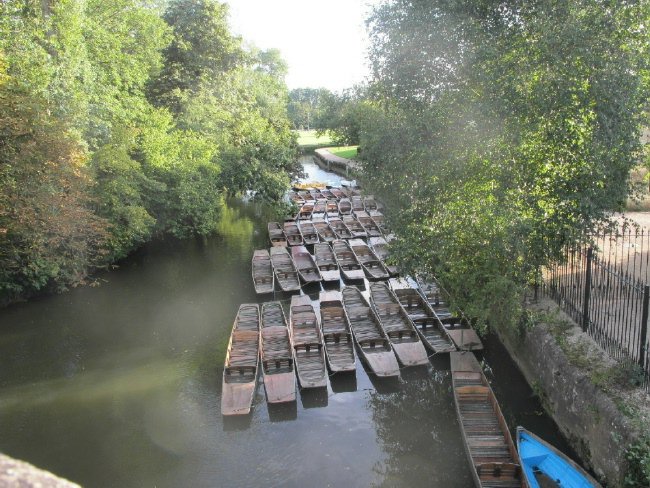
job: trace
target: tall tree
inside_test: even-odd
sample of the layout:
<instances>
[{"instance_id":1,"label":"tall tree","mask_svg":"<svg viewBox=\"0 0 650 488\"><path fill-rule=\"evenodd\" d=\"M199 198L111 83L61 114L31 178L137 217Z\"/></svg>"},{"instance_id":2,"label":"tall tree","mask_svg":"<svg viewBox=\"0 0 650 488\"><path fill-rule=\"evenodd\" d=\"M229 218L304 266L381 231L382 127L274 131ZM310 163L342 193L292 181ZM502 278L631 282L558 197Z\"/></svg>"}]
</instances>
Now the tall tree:
<instances>
[{"instance_id":1,"label":"tall tree","mask_svg":"<svg viewBox=\"0 0 650 488\"><path fill-rule=\"evenodd\" d=\"M628 190L628 173L639 157L639 134L647 92L643 74L647 73L648 46L647 39L648 3L595 0L537 1L417 1L396 0L378 7L369 20L372 41L371 56L375 77L372 93L376 114L360 130L367 177L377 192L386 192L399 217L393 220L402 240L397 253L410 268L436 273L460 304L479 317L507 320L515 316L524 287L538 267L557 257L562 246L584 236L624 203Z\"/></svg>"}]
</instances>

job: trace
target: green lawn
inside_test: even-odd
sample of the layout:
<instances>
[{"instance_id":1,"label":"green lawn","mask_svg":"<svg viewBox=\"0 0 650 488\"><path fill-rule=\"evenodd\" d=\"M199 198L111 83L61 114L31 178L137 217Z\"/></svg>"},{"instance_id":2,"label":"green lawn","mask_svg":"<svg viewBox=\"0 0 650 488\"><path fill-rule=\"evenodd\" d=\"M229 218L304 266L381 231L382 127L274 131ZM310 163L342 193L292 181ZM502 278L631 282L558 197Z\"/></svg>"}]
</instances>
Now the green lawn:
<instances>
[{"instance_id":1,"label":"green lawn","mask_svg":"<svg viewBox=\"0 0 650 488\"><path fill-rule=\"evenodd\" d=\"M357 154L357 150L358 146L347 146L333 147L325 148L330 152L335 155L343 158L352 159L356 158Z\"/></svg>"},{"instance_id":2,"label":"green lawn","mask_svg":"<svg viewBox=\"0 0 650 488\"><path fill-rule=\"evenodd\" d=\"M316 146L321 147L333 143L329 135L325 135L318 137L315 130L310 130L308 131L296 131L298 134L298 146Z\"/></svg>"}]
</instances>

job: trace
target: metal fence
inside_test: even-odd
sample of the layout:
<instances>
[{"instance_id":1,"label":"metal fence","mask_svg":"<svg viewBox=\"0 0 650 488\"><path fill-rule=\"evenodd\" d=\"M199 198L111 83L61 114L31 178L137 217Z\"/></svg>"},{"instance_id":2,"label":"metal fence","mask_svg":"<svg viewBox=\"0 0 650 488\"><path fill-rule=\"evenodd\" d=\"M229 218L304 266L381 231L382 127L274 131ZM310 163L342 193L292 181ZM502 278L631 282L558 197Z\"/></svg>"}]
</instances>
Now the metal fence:
<instances>
[{"instance_id":1,"label":"metal fence","mask_svg":"<svg viewBox=\"0 0 650 488\"><path fill-rule=\"evenodd\" d=\"M650 365L648 327L650 288L647 283L649 246L647 230L619 229L608 233L596 236L593 240L594 246L578 246L568 249L564 261L545 270L543 288L546 294L557 301L564 310L605 350L613 357L624 362L636 363L643 373L645 389L650 391Z\"/></svg>"}]
</instances>

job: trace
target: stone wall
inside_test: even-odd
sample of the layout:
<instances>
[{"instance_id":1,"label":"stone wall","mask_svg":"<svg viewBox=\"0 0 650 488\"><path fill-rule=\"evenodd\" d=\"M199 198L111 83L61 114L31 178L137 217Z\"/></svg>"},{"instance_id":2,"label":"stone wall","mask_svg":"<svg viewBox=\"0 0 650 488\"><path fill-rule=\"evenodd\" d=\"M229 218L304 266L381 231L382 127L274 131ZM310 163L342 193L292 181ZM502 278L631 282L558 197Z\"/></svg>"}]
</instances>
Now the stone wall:
<instances>
[{"instance_id":1,"label":"stone wall","mask_svg":"<svg viewBox=\"0 0 650 488\"><path fill-rule=\"evenodd\" d=\"M58 477L46 471L41 470L25 462L16 460L2 454L0 454L0 488L80 488L79 485Z\"/></svg>"},{"instance_id":2,"label":"stone wall","mask_svg":"<svg viewBox=\"0 0 650 488\"><path fill-rule=\"evenodd\" d=\"M500 338L527 379L541 399L544 406L575 450L581 457L584 464L590 466L600 480L608 486L622 486L625 473L625 449L638 437L631 421L622 414L613 399L593 382L589 363L602 368L604 362L611 361L590 338L579 329L568 317L558 310L554 302L544 301L540 307L552 310L560 323L570 324L560 332L565 343L579 346L576 356L586 363L579 366L573 364L559 343L557 325L539 323L522 335L513 332L509 334L499 333Z\"/></svg>"}]
</instances>

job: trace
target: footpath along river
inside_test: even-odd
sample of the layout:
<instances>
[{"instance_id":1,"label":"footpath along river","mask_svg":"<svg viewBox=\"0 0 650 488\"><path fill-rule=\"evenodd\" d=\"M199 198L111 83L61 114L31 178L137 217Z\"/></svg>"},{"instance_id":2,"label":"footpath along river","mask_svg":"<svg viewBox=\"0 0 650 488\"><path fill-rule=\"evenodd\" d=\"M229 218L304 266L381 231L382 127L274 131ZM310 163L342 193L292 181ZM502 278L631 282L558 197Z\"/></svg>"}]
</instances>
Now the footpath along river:
<instances>
[{"instance_id":1,"label":"footpath along river","mask_svg":"<svg viewBox=\"0 0 650 488\"><path fill-rule=\"evenodd\" d=\"M251 280L252 250L269 246L265 223L271 218L265 206L237 201L225 206L219 235L206 239L152 243L121 263L118 269L97 276L99 286L79 288L61 295L41 298L0 310L0 451L89 487L372 487L471 487L472 482L453 405L448 357L433 357L429 368L403 371L399 383L385 384L371 377L359 363L355 376L331 377L326 393L300 394L295 405L268 410L262 384L258 385L252 414L247 419L231 421L220 415L221 376L226 348L235 313L242 302L258 302ZM492 372L488 374L510 427L522 424L571 454L560 435L499 343L489 336L482 356ZM339 176L318 169L308 157L303 159L309 178L338 182Z\"/></svg>"}]
</instances>

